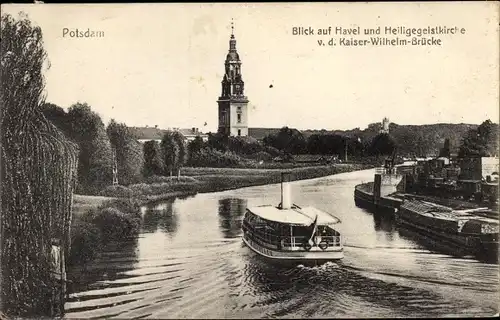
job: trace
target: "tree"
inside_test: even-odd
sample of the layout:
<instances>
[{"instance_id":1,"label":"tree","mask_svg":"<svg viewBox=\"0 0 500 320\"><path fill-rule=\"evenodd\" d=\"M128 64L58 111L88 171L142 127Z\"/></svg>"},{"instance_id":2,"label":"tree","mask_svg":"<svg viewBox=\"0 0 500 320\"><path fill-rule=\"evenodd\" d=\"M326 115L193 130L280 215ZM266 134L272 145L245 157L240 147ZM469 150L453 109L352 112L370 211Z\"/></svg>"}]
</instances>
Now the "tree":
<instances>
[{"instance_id":1,"label":"tree","mask_svg":"<svg viewBox=\"0 0 500 320\"><path fill-rule=\"evenodd\" d=\"M396 145L393 139L386 133L381 133L376 136L373 139L370 146L370 152L371 154L376 156L383 155L390 155L394 152Z\"/></svg>"},{"instance_id":2,"label":"tree","mask_svg":"<svg viewBox=\"0 0 500 320\"><path fill-rule=\"evenodd\" d=\"M162 151L165 175L172 175L173 173L178 167L181 152L180 150L180 146L176 137L175 132L171 131L167 131L164 135L161 142L161 147Z\"/></svg>"},{"instance_id":3,"label":"tree","mask_svg":"<svg viewBox=\"0 0 500 320\"><path fill-rule=\"evenodd\" d=\"M61 257L67 256L69 248L69 230L71 218L71 204L74 181L76 176L77 146L67 140L62 133L43 116L42 110L44 85L43 68L46 58L41 29L33 25L26 15L22 15L16 20L10 15L3 14L1 18L1 39L0 53L2 90L0 90L1 171L0 175L2 188L1 199L1 259L0 290L1 309L6 316L14 318L38 318L59 316L64 309L63 303L64 295L62 282L53 277L53 272L61 272L63 264L53 265L52 252L53 245L61 249Z\"/></svg>"},{"instance_id":4,"label":"tree","mask_svg":"<svg viewBox=\"0 0 500 320\"><path fill-rule=\"evenodd\" d=\"M187 147L184 137L180 132L174 132L173 134L173 138L175 141L178 147L178 156L176 160L175 166L175 170L177 170L184 166L187 161L188 154Z\"/></svg>"},{"instance_id":5,"label":"tree","mask_svg":"<svg viewBox=\"0 0 500 320\"><path fill-rule=\"evenodd\" d=\"M198 152L204 147L204 143L203 139L199 136L196 136L195 139L188 143L188 150L189 156Z\"/></svg>"},{"instance_id":6,"label":"tree","mask_svg":"<svg viewBox=\"0 0 500 320\"><path fill-rule=\"evenodd\" d=\"M207 146L214 149L218 150L222 152L228 151L229 140L229 136L225 134L221 133L214 133L216 134L209 133L208 135Z\"/></svg>"},{"instance_id":7,"label":"tree","mask_svg":"<svg viewBox=\"0 0 500 320\"><path fill-rule=\"evenodd\" d=\"M117 166L118 182L121 184L126 185L139 182L142 177L142 172L144 160L143 146L134 137L127 126L124 123L118 124L113 118L107 128L107 133L111 144L115 151Z\"/></svg>"},{"instance_id":8,"label":"tree","mask_svg":"<svg viewBox=\"0 0 500 320\"><path fill-rule=\"evenodd\" d=\"M69 137L69 119L67 114L64 109L52 103L45 103L41 105L41 110L47 120L48 120L60 130L67 136Z\"/></svg>"},{"instance_id":9,"label":"tree","mask_svg":"<svg viewBox=\"0 0 500 320\"><path fill-rule=\"evenodd\" d=\"M482 157L498 155L498 125L493 123L489 120L486 120L479 126L475 129L470 129L462 139L461 145L459 151L459 156L478 156Z\"/></svg>"},{"instance_id":10,"label":"tree","mask_svg":"<svg viewBox=\"0 0 500 320\"><path fill-rule=\"evenodd\" d=\"M164 162L160 145L156 140L150 140L145 143L143 147L144 153L144 172L143 172L145 176L158 175L163 175L165 171L164 170Z\"/></svg>"},{"instance_id":11,"label":"tree","mask_svg":"<svg viewBox=\"0 0 500 320\"><path fill-rule=\"evenodd\" d=\"M276 148L284 152L292 154L297 154L307 152L307 143L303 135L299 131L295 129L291 129L287 127L283 127L277 134L273 134L266 136L263 140L265 144Z\"/></svg>"},{"instance_id":12,"label":"tree","mask_svg":"<svg viewBox=\"0 0 500 320\"><path fill-rule=\"evenodd\" d=\"M80 149L78 169L78 192L94 194L98 193L103 187L112 183L112 153L111 144L107 135L104 124L98 114L92 111L90 106L85 103L78 103L71 106L68 111L69 133L70 137L79 145Z\"/></svg>"},{"instance_id":13,"label":"tree","mask_svg":"<svg viewBox=\"0 0 500 320\"><path fill-rule=\"evenodd\" d=\"M439 157L450 157L451 148L450 145L450 139L446 138L444 142L444 145L442 149L440 150Z\"/></svg>"}]
</instances>

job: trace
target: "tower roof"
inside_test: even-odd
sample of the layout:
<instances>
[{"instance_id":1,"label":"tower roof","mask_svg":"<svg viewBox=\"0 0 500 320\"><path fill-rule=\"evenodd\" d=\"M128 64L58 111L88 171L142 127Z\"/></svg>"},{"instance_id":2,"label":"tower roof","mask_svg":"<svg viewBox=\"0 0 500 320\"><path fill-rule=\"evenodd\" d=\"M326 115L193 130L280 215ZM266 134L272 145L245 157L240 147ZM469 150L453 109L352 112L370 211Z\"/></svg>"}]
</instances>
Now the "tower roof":
<instances>
[{"instance_id":1,"label":"tower roof","mask_svg":"<svg viewBox=\"0 0 500 320\"><path fill-rule=\"evenodd\" d=\"M232 18L231 25L231 34L229 44L229 51L226 57L226 60L230 60L234 61L235 60L239 60L239 54L237 53L236 44L236 40L234 34L234 23Z\"/></svg>"}]
</instances>

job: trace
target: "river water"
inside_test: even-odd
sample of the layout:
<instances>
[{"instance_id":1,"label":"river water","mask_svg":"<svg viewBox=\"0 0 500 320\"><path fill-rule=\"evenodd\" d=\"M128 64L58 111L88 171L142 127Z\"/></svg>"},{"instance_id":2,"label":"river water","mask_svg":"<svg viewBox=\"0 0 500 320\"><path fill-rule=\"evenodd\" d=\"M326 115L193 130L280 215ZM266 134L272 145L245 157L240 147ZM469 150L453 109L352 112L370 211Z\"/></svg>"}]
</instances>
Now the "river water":
<instances>
[{"instance_id":1,"label":"river water","mask_svg":"<svg viewBox=\"0 0 500 320\"><path fill-rule=\"evenodd\" d=\"M355 207L353 197L354 185L373 180L374 170L365 170L292 183L293 202L302 206L311 205L335 215L343 221L339 230L346 239L345 258L337 263L330 263L317 267L279 267L267 264L243 245L241 238L241 224L246 207L264 204L278 204L280 200L280 185L271 185L245 188L223 192L202 194L186 199L177 199L144 208L144 227L137 241L110 244L101 257L76 271L80 279L72 286L66 304L66 318L106 317L129 318L255 318L281 317L288 318L377 317L490 316L498 313L498 265L483 263L471 258L457 258L431 243L425 243L407 231L397 229L391 220Z\"/></svg>"}]
</instances>

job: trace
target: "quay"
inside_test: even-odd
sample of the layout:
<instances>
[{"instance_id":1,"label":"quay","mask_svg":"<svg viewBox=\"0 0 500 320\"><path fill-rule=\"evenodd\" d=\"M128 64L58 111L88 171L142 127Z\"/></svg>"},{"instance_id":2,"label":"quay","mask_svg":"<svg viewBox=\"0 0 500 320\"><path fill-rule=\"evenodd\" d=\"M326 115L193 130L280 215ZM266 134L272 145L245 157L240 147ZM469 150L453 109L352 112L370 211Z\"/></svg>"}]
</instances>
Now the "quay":
<instances>
[{"instance_id":1,"label":"quay","mask_svg":"<svg viewBox=\"0 0 500 320\"><path fill-rule=\"evenodd\" d=\"M393 160L387 159L384 168L377 168L375 173L373 182L363 183L355 186L354 197L356 206L388 216L395 219L397 225L415 231L422 237L435 239L440 242L457 246L463 252L489 260L498 260L498 242L499 224L498 201L498 159L496 167L490 159L482 160L482 164L469 165L477 159L452 164L444 159L433 159L425 161L420 161L411 165L401 165L395 166ZM490 164L487 168L483 164ZM482 180L477 178L482 175Z\"/></svg>"}]
</instances>

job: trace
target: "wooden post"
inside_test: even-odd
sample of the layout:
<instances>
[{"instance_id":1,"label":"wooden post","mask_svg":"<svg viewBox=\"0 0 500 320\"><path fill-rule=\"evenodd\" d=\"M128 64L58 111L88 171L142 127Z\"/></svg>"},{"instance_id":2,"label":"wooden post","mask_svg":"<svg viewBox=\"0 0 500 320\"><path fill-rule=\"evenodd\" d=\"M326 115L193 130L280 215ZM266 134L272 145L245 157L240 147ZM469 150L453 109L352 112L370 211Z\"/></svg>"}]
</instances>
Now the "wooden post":
<instances>
[{"instance_id":1,"label":"wooden post","mask_svg":"<svg viewBox=\"0 0 500 320\"><path fill-rule=\"evenodd\" d=\"M115 148L112 148L112 159L113 165L112 163L113 177L113 185L117 185L118 183L117 168L116 153Z\"/></svg>"},{"instance_id":2,"label":"wooden post","mask_svg":"<svg viewBox=\"0 0 500 320\"><path fill-rule=\"evenodd\" d=\"M348 148L347 140L346 138L345 147L345 162L349 161L348 160L347 152Z\"/></svg>"},{"instance_id":3,"label":"wooden post","mask_svg":"<svg viewBox=\"0 0 500 320\"><path fill-rule=\"evenodd\" d=\"M53 317L57 317L62 316L64 312L64 308L66 285L65 257L65 248L61 243L60 239L54 238L53 237L51 247L51 264L52 268L51 273L54 287L52 289L53 299L51 309L51 313Z\"/></svg>"}]
</instances>

